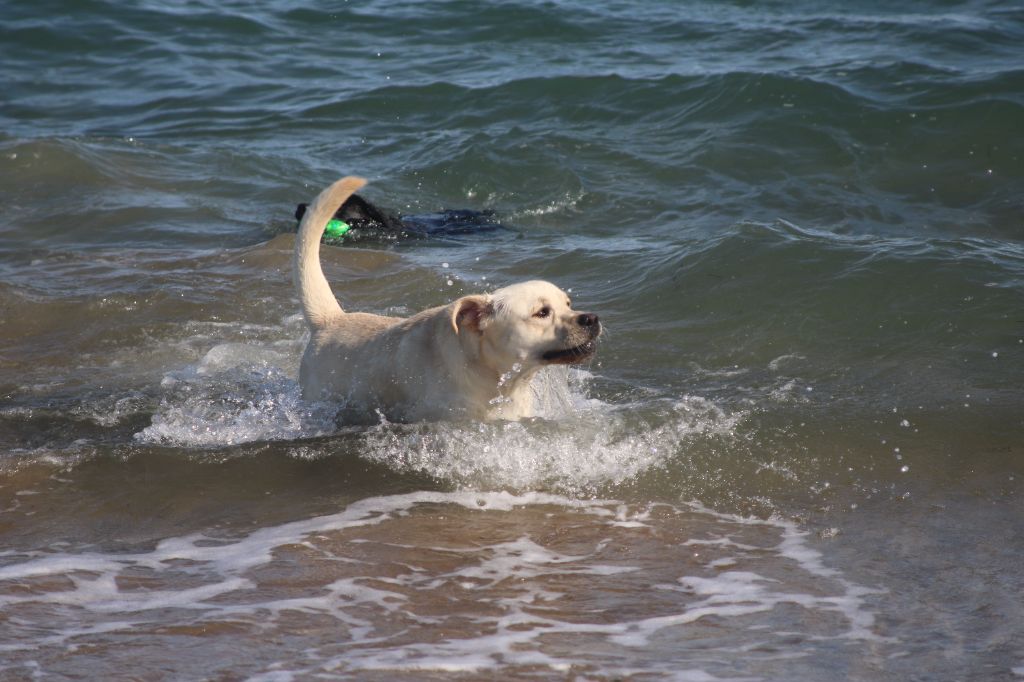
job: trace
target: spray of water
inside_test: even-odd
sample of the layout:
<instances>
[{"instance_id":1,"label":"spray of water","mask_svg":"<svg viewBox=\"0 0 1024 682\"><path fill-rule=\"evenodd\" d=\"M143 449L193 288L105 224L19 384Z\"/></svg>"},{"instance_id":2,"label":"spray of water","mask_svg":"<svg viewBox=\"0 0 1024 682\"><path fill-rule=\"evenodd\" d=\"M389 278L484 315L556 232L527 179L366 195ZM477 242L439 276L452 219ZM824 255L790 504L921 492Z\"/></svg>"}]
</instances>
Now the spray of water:
<instances>
[{"instance_id":1,"label":"spray of water","mask_svg":"<svg viewBox=\"0 0 1024 682\"><path fill-rule=\"evenodd\" d=\"M382 418L378 424L364 430L359 437L359 456L400 472L424 474L458 487L525 490L546 489L577 493L619 483L666 464L691 439L731 431L737 419L703 398L689 396L673 400L650 401L644 404L613 405L587 397L592 376L586 371L555 366L539 373L533 385L539 417L521 422L456 422L393 424ZM247 442L329 436L337 431L337 405L304 403L298 384L275 365L275 350L240 344L221 344L211 349L196 367L164 377L165 394L149 426L135 435L136 441L192 448L220 448ZM332 448L319 448L328 457Z\"/></svg>"}]
</instances>

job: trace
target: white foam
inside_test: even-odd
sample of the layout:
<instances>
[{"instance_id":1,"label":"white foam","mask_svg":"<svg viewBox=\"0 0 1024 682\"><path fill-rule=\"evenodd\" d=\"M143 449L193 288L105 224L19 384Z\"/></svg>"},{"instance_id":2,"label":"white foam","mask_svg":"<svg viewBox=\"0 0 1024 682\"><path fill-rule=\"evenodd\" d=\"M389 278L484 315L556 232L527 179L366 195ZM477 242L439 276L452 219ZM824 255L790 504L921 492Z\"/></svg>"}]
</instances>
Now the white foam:
<instances>
[{"instance_id":1,"label":"white foam","mask_svg":"<svg viewBox=\"0 0 1024 682\"><path fill-rule=\"evenodd\" d=\"M277 670L254 675L247 678L247 682L291 682L297 678L297 673L291 671Z\"/></svg>"},{"instance_id":2,"label":"white foam","mask_svg":"<svg viewBox=\"0 0 1024 682\"><path fill-rule=\"evenodd\" d=\"M708 401L696 396L645 405L642 418L632 405L612 406L586 397L591 375L582 370L553 367L539 373L533 384L540 420L522 422L394 425L384 422L362 434L362 456L396 470L420 473L467 487L525 490L539 488L577 492L626 481L652 468L665 465L689 439L713 433L728 435L742 415L728 415ZM148 426L135 434L136 441L191 448L218 448L247 442L318 437L336 433L336 404L303 402L298 383L281 369L288 351L253 344L232 342L213 345L196 364L166 375L162 384L164 394Z\"/></svg>"},{"instance_id":3,"label":"white foam","mask_svg":"<svg viewBox=\"0 0 1024 682\"><path fill-rule=\"evenodd\" d=\"M197 365L167 375L162 383L168 393L161 401L150 426L134 435L137 441L187 447L220 447L255 441L289 439L325 435L335 431L335 406L304 402L297 382L279 369L282 354L268 347L226 342L212 347Z\"/></svg>"},{"instance_id":4,"label":"white foam","mask_svg":"<svg viewBox=\"0 0 1024 682\"><path fill-rule=\"evenodd\" d=\"M131 554L106 553L6 555L0 573L0 606L26 634L5 644L5 648L60 647L100 634L176 623L253 622L265 631L288 627L297 614L333 620L332 648L318 655L313 647L294 660L276 662L252 680L306 679L320 672L387 670L481 671L508 665L532 665L558 671L595 663L591 654L545 645L553 641L601 641L608 658L597 662L603 674L670 674L679 668L665 653L638 659L628 652L658 649L665 637L686 637L682 629L711 617L721 633L734 632L740 648L744 631L762 641L776 629L785 640L804 622L799 619L775 625L776 607L787 605L815 614L805 638L880 640L873 632L874 615L865 605L867 591L827 566L796 524L778 519L752 519L663 504L638 507L615 501L571 499L547 493L417 492L359 500L338 513L264 528L230 541L196 534L166 539L150 551ZM258 575L280 563L280 552L295 553L297 547L330 560L318 562L317 583L302 582L284 594L260 586ZM549 547L545 525L526 525L514 538L480 542L493 533L463 536L458 527L488 522L498 529L537 515L556 517L573 530L572 553ZM682 528L699 537L661 547L660 555L621 555L619 551ZM454 531L440 544L418 524L411 537L404 525L432 521ZM687 667L683 679L720 679L703 670ZM627 593L629 606L620 612L610 606ZM416 545L394 544L395 537L419 538ZM346 546L359 548L360 562L346 555ZM442 637L424 635L449 630L454 622L466 622ZM446 594L447 608L437 611L437 594ZM133 586L132 575L146 577L145 587ZM694 560L691 547L701 547L701 561ZM756 543L736 539L753 533ZM816 625L825 617L832 630ZM32 590L9 588L33 584Z\"/></svg>"},{"instance_id":5,"label":"white foam","mask_svg":"<svg viewBox=\"0 0 1024 682\"><path fill-rule=\"evenodd\" d=\"M364 434L365 457L396 470L423 473L468 487L526 489L544 488L570 492L591 491L597 487L625 482L648 470L667 464L688 441L700 436L731 433L740 415L727 415L710 402L695 396L647 409L651 418L639 421L632 406L615 407L595 401L575 401L575 411L556 421L501 422L486 424L380 425Z\"/></svg>"},{"instance_id":6,"label":"white foam","mask_svg":"<svg viewBox=\"0 0 1024 682\"><path fill-rule=\"evenodd\" d=\"M785 354L777 357L768 363L768 367L772 372L777 372L781 369L783 365L794 364L806 360L806 357L800 354L797 354Z\"/></svg>"},{"instance_id":7,"label":"white foam","mask_svg":"<svg viewBox=\"0 0 1024 682\"><path fill-rule=\"evenodd\" d=\"M696 437L730 433L742 414L729 415L704 398L689 396L673 401L645 402L642 412L633 405L612 406L587 397L592 376L585 370L553 366L537 374L533 387L540 420L492 424L456 423L394 425L384 422L364 432L360 455L393 469L424 474L464 487L524 490L541 488L577 493L627 481L648 470L663 466L678 454L679 448ZM149 425L135 434L137 442L192 448L220 448L250 442L320 437L337 433L337 404L303 402L297 381L283 368L295 363L294 339L281 348L267 343L268 329L239 330L236 325L225 328L262 342L221 342L210 347L196 363L166 374L161 384L162 396ZM193 324L192 335L225 334L225 329ZM327 450L306 450L310 457L327 456ZM138 410L137 400L125 405L125 410Z\"/></svg>"},{"instance_id":8,"label":"white foam","mask_svg":"<svg viewBox=\"0 0 1024 682\"><path fill-rule=\"evenodd\" d=\"M565 212L565 211L575 209L579 202L584 196L584 190L577 190L572 192L567 192L562 196L546 204L528 209L523 209L514 214L513 218L519 216L527 216L536 217Z\"/></svg>"}]
</instances>

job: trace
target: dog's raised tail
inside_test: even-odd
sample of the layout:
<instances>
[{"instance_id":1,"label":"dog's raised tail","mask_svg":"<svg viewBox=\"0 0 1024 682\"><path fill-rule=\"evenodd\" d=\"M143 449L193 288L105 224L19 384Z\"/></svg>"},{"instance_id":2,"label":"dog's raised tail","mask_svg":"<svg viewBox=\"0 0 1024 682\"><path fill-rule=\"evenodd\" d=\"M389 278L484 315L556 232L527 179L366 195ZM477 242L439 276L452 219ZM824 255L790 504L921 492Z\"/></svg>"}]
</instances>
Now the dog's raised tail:
<instances>
[{"instance_id":1,"label":"dog's raised tail","mask_svg":"<svg viewBox=\"0 0 1024 682\"><path fill-rule=\"evenodd\" d=\"M363 178L348 175L322 191L308 208L300 224L296 240L293 261L293 279L307 324L313 328L322 327L331 319L343 313L342 309L334 295L322 270L320 262L320 241L326 226L337 210L351 195L367 183Z\"/></svg>"}]
</instances>

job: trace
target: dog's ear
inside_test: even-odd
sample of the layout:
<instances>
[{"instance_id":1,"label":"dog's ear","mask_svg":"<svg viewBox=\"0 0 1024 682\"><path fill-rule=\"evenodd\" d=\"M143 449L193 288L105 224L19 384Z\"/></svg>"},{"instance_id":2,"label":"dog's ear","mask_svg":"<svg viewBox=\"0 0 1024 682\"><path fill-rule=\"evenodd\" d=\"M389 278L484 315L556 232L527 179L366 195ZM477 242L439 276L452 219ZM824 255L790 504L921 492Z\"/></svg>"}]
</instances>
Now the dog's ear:
<instances>
[{"instance_id":1,"label":"dog's ear","mask_svg":"<svg viewBox=\"0 0 1024 682\"><path fill-rule=\"evenodd\" d=\"M472 329L478 333L482 333L484 326L493 312L492 302L488 296L478 295L470 295L457 300L450 305L450 319L452 327L457 336L462 327Z\"/></svg>"}]
</instances>

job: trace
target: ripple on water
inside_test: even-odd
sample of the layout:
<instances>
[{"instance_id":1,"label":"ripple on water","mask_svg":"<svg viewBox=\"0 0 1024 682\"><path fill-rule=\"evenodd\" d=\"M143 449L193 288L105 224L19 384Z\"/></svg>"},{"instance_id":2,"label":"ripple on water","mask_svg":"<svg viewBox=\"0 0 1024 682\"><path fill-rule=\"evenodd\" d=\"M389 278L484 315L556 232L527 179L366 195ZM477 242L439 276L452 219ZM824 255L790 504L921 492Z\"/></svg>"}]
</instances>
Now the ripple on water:
<instances>
[{"instance_id":1,"label":"ripple on water","mask_svg":"<svg viewBox=\"0 0 1024 682\"><path fill-rule=\"evenodd\" d=\"M243 657L247 671L294 680L320 672L515 670L526 666L620 674L665 673L686 669L712 676L728 672L718 657L723 650L746 651L747 670L784 671L788 658L777 656L777 647L813 640L858 648L866 641L885 643L873 633L874 615L866 600L872 592L825 565L803 531L790 521L722 515L699 506L655 504L633 505L611 500L580 500L547 493L466 492L416 492L359 500L338 513L263 528L229 540L198 534L165 539L148 551L128 553L42 551L5 555L0 573L0 604L9 616L3 649L13 662L43 661L53 670L59 656L93 674L154 644L154 638L135 638L138 633L162 633L171 651L186 645L170 634L188 634L189 660L217 660L237 671ZM304 651L290 649L288 632L304 632Z\"/></svg>"}]
</instances>

